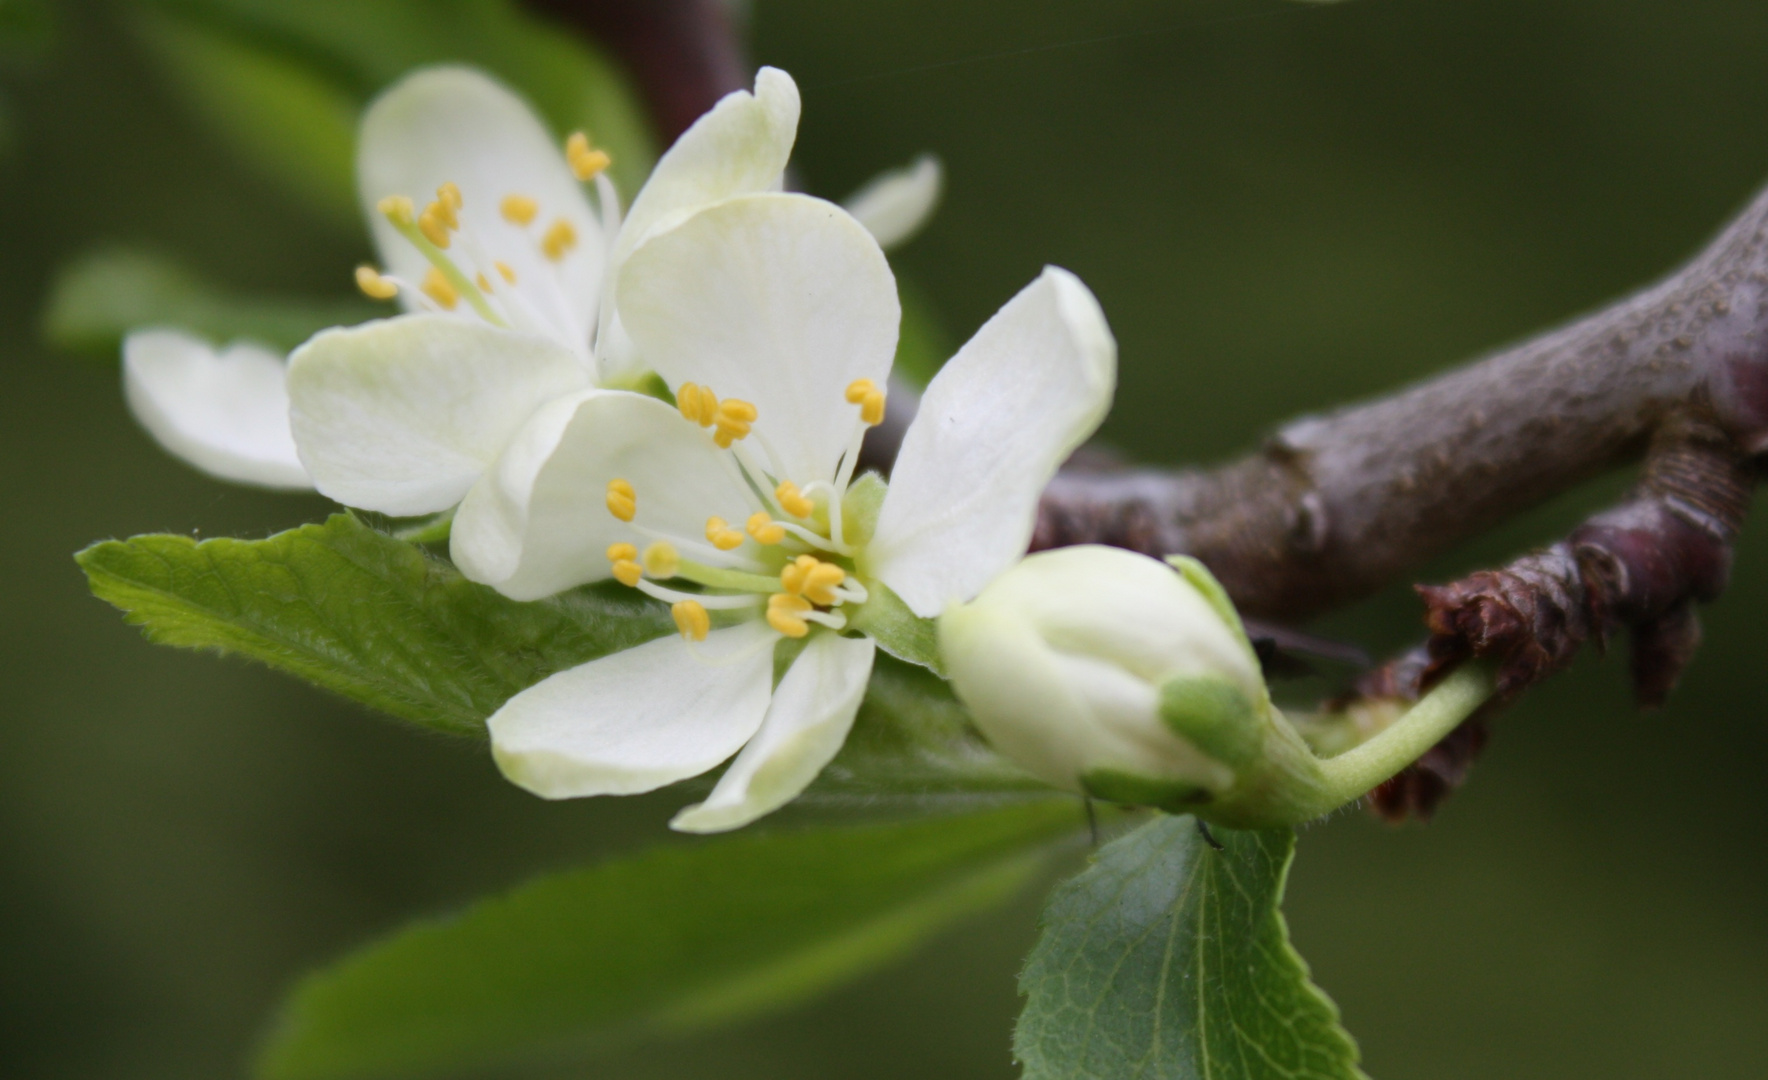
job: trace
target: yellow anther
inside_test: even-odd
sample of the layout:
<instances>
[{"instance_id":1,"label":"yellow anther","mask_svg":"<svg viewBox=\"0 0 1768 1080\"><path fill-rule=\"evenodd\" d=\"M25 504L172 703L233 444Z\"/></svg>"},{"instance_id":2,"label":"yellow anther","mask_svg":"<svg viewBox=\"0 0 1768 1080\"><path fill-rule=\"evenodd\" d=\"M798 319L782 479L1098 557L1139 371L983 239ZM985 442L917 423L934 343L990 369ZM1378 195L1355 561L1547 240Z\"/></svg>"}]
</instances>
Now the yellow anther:
<instances>
[{"instance_id":1,"label":"yellow anther","mask_svg":"<svg viewBox=\"0 0 1768 1080\"><path fill-rule=\"evenodd\" d=\"M875 389L867 393L861 405L860 413L862 421L869 426L876 426L882 423L885 415L886 405L886 395L884 390Z\"/></svg>"},{"instance_id":2,"label":"yellow anther","mask_svg":"<svg viewBox=\"0 0 1768 1080\"><path fill-rule=\"evenodd\" d=\"M439 269L432 267L426 274L420 286L421 290L445 310L453 310L459 302L459 294L454 286Z\"/></svg>"},{"instance_id":3,"label":"yellow anther","mask_svg":"<svg viewBox=\"0 0 1768 1080\"><path fill-rule=\"evenodd\" d=\"M810 569L820 561L814 556L805 554L786 564L779 573L783 590L789 594L798 595L802 593L806 577Z\"/></svg>"},{"instance_id":4,"label":"yellow anther","mask_svg":"<svg viewBox=\"0 0 1768 1080\"><path fill-rule=\"evenodd\" d=\"M626 480L617 478L608 483L606 491L606 505L611 514L621 521L630 522L636 515L636 494L632 485Z\"/></svg>"},{"instance_id":5,"label":"yellow anther","mask_svg":"<svg viewBox=\"0 0 1768 1080\"><path fill-rule=\"evenodd\" d=\"M706 526L706 539L719 550L728 551L740 546L743 541L743 532L730 526L726 520L720 517L714 516L708 519Z\"/></svg>"},{"instance_id":6,"label":"yellow anther","mask_svg":"<svg viewBox=\"0 0 1768 1080\"><path fill-rule=\"evenodd\" d=\"M395 195L383 198L377 204L377 210L396 226L404 226L412 224L416 214L414 202L407 196Z\"/></svg>"},{"instance_id":7,"label":"yellow anther","mask_svg":"<svg viewBox=\"0 0 1768 1080\"><path fill-rule=\"evenodd\" d=\"M673 577L679 569L681 560L679 554L673 545L665 541L658 541L651 544L644 550L642 558L643 566L647 574L653 578L664 579Z\"/></svg>"},{"instance_id":8,"label":"yellow anther","mask_svg":"<svg viewBox=\"0 0 1768 1080\"><path fill-rule=\"evenodd\" d=\"M764 512L757 512L746 521L746 531L759 543L765 545L779 544L786 535L784 528L770 519L769 515Z\"/></svg>"},{"instance_id":9,"label":"yellow anther","mask_svg":"<svg viewBox=\"0 0 1768 1080\"><path fill-rule=\"evenodd\" d=\"M814 513L815 505L811 499L803 495L797 485L790 481L784 481L775 490L776 499L784 510L795 517L808 518Z\"/></svg>"},{"instance_id":10,"label":"yellow anther","mask_svg":"<svg viewBox=\"0 0 1768 1080\"><path fill-rule=\"evenodd\" d=\"M609 546L606 550L606 557L613 562L636 560L638 555L638 550L634 544L621 542Z\"/></svg>"},{"instance_id":11,"label":"yellow anther","mask_svg":"<svg viewBox=\"0 0 1768 1080\"><path fill-rule=\"evenodd\" d=\"M811 610L811 604L802 597L781 593L770 596L766 618L769 625L778 632L786 636L796 638L805 636L809 629L807 622L802 616Z\"/></svg>"},{"instance_id":12,"label":"yellow anther","mask_svg":"<svg viewBox=\"0 0 1768 1080\"><path fill-rule=\"evenodd\" d=\"M451 243L450 227L447 220L453 214L441 202L432 202L424 211L418 220L418 228L427 239L437 247L446 249Z\"/></svg>"},{"instance_id":13,"label":"yellow anther","mask_svg":"<svg viewBox=\"0 0 1768 1080\"><path fill-rule=\"evenodd\" d=\"M398 287L396 283L380 274L373 266L363 265L355 270L355 280L358 287L368 297L379 300L391 299L397 295Z\"/></svg>"},{"instance_id":14,"label":"yellow anther","mask_svg":"<svg viewBox=\"0 0 1768 1080\"><path fill-rule=\"evenodd\" d=\"M573 225L568 221L561 218L548 227L541 241L542 248L546 257L554 261L560 261L577 244L577 234Z\"/></svg>"},{"instance_id":15,"label":"yellow anther","mask_svg":"<svg viewBox=\"0 0 1768 1080\"><path fill-rule=\"evenodd\" d=\"M506 263L502 261L497 261L493 263L495 268L506 283L514 285L517 279L516 272Z\"/></svg>"},{"instance_id":16,"label":"yellow anther","mask_svg":"<svg viewBox=\"0 0 1768 1080\"><path fill-rule=\"evenodd\" d=\"M589 181L610 166L612 160L606 152L591 148L588 138L583 132L575 132L566 140L565 153L568 162L576 178L581 181Z\"/></svg>"},{"instance_id":17,"label":"yellow anther","mask_svg":"<svg viewBox=\"0 0 1768 1080\"><path fill-rule=\"evenodd\" d=\"M819 562L806 576L803 586L803 596L814 604L825 607L835 605L841 599L834 590L845 581L846 573L841 567L825 562Z\"/></svg>"},{"instance_id":18,"label":"yellow anther","mask_svg":"<svg viewBox=\"0 0 1768 1080\"><path fill-rule=\"evenodd\" d=\"M452 182L445 182L437 190L437 197L451 212L458 211L463 205L462 195L457 185ZM449 227L458 228L458 220L451 217Z\"/></svg>"},{"instance_id":19,"label":"yellow anther","mask_svg":"<svg viewBox=\"0 0 1768 1080\"><path fill-rule=\"evenodd\" d=\"M704 427L709 426L715 421L719 402L709 388L689 382L681 385L676 394L678 407L683 417Z\"/></svg>"},{"instance_id":20,"label":"yellow anther","mask_svg":"<svg viewBox=\"0 0 1768 1080\"><path fill-rule=\"evenodd\" d=\"M484 274L481 272L476 275L475 282L481 291L487 293L492 292L492 287L490 282Z\"/></svg>"},{"instance_id":21,"label":"yellow anther","mask_svg":"<svg viewBox=\"0 0 1768 1080\"><path fill-rule=\"evenodd\" d=\"M750 403L736 399L728 398L716 405L714 441L721 448L728 448L734 442L747 437L758 414L756 407Z\"/></svg>"},{"instance_id":22,"label":"yellow anther","mask_svg":"<svg viewBox=\"0 0 1768 1080\"><path fill-rule=\"evenodd\" d=\"M616 580L629 587L633 587L642 579L643 569L639 562L631 560L620 560L613 563L612 573Z\"/></svg>"},{"instance_id":23,"label":"yellow anther","mask_svg":"<svg viewBox=\"0 0 1768 1080\"><path fill-rule=\"evenodd\" d=\"M849 384L845 392L846 401L860 406L862 422L870 426L875 426L881 423L884 417L886 402L886 392L869 379L859 379Z\"/></svg>"},{"instance_id":24,"label":"yellow anther","mask_svg":"<svg viewBox=\"0 0 1768 1080\"><path fill-rule=\"evenodd\" d=\"M672 604L671 610L676 626L684 638L693 641L703 641L707 638L710 628L710 617L705 607L696 601L686 600Z\"/></svg>"},{"instance_id":25,"label":"yellow anther","mask_svg":"<svg viewBox=\"0 0 1768 1080\"><path fill-rule=\"evenodd\" d=\"M539 210L538 202L534 198L519 194L509 194L501 200L500 211L505 220L519 226L528 226L536 217Z\"/></svg>"}]
</instances>

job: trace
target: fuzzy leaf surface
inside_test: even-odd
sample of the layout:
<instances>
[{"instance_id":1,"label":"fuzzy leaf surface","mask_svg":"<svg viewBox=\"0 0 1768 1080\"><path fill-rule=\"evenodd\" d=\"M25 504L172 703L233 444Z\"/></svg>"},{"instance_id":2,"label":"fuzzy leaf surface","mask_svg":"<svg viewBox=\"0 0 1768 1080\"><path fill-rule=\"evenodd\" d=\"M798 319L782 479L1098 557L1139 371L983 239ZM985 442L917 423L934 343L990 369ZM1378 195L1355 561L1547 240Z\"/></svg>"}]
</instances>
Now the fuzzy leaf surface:
<instances>
[{"instance_id":1,"label":"fuzzy leaf surface","mask_svg":"<svg viewBox=\"0 0 1768 1080\"><path fill-rule=\"evenodd\" d=\"M1027 1080L1365 1080L1357 1065L1358 1053L1332 1002L1309 979L1306 964L1291 946L1279 907L1295 844L1292 830L1216 832L1225 850L1215 851L1201 838L1191 817L1160 816L1101 849L1089 869L1056 889L1044 913L1042 932L1020 980L1028 1000L1015 1034L1015 1049Z\"/></svg>"}]
</instances>

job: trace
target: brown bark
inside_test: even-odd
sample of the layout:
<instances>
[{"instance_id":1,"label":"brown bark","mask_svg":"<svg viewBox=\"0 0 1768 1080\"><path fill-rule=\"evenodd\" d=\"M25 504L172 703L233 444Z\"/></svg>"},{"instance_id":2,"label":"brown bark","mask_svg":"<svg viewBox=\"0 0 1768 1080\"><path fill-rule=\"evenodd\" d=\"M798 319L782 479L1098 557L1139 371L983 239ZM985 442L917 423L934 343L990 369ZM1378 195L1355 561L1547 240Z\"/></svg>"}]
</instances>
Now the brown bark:
<instances>
[{"instance_id":1,"label":"brown bark","mask_svg":"<svg viewBox=\"0 0 1768 1080\"><path fill-rule=\"evenodd\" d=\"M1686 267L1651 288L1567 325L1385 398L1287 424L1250 457L1212 470L1064 473L1047 491L1034 548L1089 542L1111 543L1155 554L1187 552L1207 563L1247 614L1299 620L1367 594L1452 545L1579 483L1639 456L1660 426L1691 408L1704 411L1735 447L1750 453L1768 447L1768 201L1765 193Z\"/></svg>"}]
</instances>

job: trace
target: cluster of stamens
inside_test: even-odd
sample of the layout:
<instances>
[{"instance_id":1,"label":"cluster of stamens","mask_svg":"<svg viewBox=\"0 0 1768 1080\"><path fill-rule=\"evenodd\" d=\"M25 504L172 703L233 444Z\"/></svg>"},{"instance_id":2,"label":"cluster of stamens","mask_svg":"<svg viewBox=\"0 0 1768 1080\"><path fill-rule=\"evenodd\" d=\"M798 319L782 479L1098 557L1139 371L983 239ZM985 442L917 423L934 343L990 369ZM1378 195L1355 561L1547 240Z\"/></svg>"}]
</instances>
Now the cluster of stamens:
<instances>
[{"instance_id":1,"label":"cluster of stamens","mask_svg":"<svg viewBox=\"0 0 1768 1080\"><path fill-rule=\"evenodd\" d=\"M847 619L837 608L867 599L867 590L829 556L851 555L853 550L841 542L841 502L864 431L882 421L886 394L871 381L861 379L846 388L846 400L859 406L862 423L835 485L820 481L805 488L787 479L772 486L772 503L780 518L765 508L750 515L740 529L721 516L708 517L704 531L707 564L684 558L674 543L659 538L643 549L628 541L611 545L606 552L614 579L670 603L677 630L690 642L704 641L711 630L711 608L740 608L766 599L764 621L783 637L803 638L815 623L840 631ZM767 489L753 479L768 473L733 447L750 435L759 413L752 403L728 398L721 401L708 387L684 382L675 393L681 416L703 428L712 428L715 445L736 455L738 471L758 494ZM608 481L604 500L611 515L642 533L656 534L636 524L640 501L633 485L621 477ZM760 547L786 546L787 558L776 576L757 572L757 563L736 553L748 539ZM684 593L657 583L676 578L719 592ZM824 489L828 495L827 534L818 528L819 503L812 495Z\"/></svg>"},{"instance_id":2,"label":"cluster of stamens","mask_svg":"<svg viewBox=\"0 0 1768 1080\"><path fill-rule=\"evenodd\" d=\"M462 192L450 181L438 187L435 199L420 212L409 195L393 195L381 200L376 209L432 264L416 286L365 264L356 269L355 280L362 293L376 300L393 300L402 289L415 289L437 310L454 311L464 299L473 310L493 325L556 325L560 320L557 297L542 297L540 306L511 297L504 287L517 285L517 274L507 262L482 257L482 248L461 222ZM604 204L615 197L603 174L612 162L605 151L594 149L581 131L565 141L565 157L574 176L582 182L599 181ZM559 264L579 245L578 229L565 217L556 217L534 241L546 259ZM503 196L498 209L504 221L525 230L540 218L542 208L535 198L518 192ZM485 267L468 276L451 255L457 236L467 237L468 263ZM587 328L571 326L565 318L567 336L576 335Z\"/></svg>"}]
</instances>

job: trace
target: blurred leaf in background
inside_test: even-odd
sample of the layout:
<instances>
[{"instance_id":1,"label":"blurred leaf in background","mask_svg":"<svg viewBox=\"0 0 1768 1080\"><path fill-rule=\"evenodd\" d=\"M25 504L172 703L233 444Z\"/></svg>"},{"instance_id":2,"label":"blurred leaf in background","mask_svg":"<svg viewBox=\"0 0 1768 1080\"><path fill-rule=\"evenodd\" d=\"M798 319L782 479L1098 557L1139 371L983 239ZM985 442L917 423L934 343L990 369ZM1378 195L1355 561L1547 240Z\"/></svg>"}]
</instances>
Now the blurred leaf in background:
<instances>
[{"instance_id":1,"label":"blurred leaf in background","mask_svg":"<svg viewBox=\"0 0 1768 1080\"><path fill-rule=\"evenodd\" d=\"M304 301L280 297L245 296L218 288L200 279L175 260L136 249L117 247L99 250L63 266L52 285L42 324L47 341L57 348L86 353L114 363L123 337L132 329L159 325L174 326L220 342L245 339L287 352L317 331L331 326L357 323L386 313L359 297Z\"/></svg>"},{"instance_id":2,"label":"blurred leaf in background","mask_svg":"<svg viewBox=\"0 0 1768 1080\"><path fill-rule=\"evenodd\" d=\"M657 154L638 103L617 66L591 42L526 13L506 0L134 0L133 23L144 46L190 108L238 153L314 213L340 224L360 222L353 169L356 117L372 96L406 72L435 62L467 63L482 67L523 93L560 134L582 129L613 155L612 175L628 198L637 191Z\"/></svg>"},{"instance_id":3,"label":"blurred leaf in background","mask_svg":"<svg viewBox=\"0 0 1768 1080\"><path fill-rule=\"evenodd\" d=\"M261 1059L260 1074L270 1080L330 1080L463 1073L497 1060L572 1056L718 1026L783 1007L898 957L953 921L997 905L1042 875L1051 857L1050 839L1075 833L1083 820L1074 799L1055 798L1005 809L902 823L773 833L758 831L663 849L534 882L452 917L406 929L309 978L295 994Z\"/></svg>"}]
</instances>

